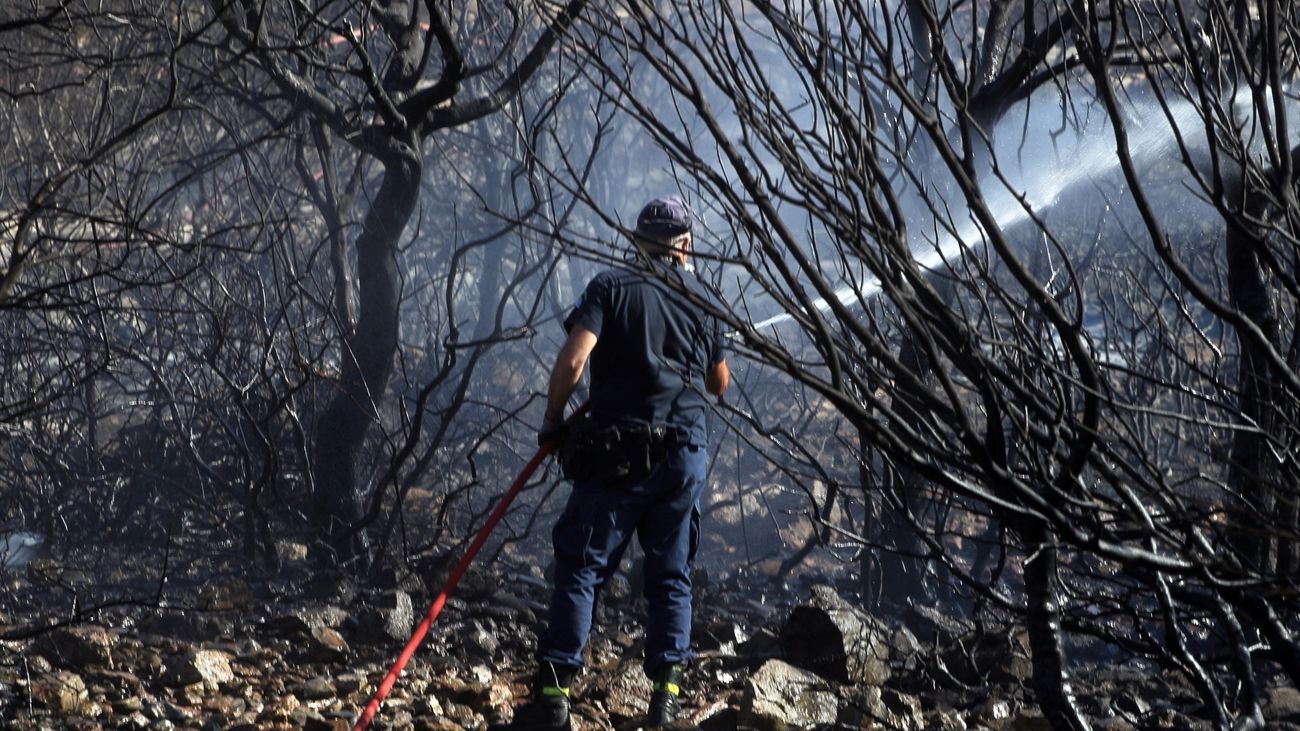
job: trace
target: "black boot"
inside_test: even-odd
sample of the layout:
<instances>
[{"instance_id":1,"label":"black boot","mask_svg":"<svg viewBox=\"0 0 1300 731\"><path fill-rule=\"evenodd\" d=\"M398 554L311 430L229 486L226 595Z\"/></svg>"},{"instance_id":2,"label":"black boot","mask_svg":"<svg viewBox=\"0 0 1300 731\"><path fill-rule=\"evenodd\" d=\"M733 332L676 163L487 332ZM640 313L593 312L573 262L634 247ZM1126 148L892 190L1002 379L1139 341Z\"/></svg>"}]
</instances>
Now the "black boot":
<instances>
[{"instance_id":1,"label":"black boot","mask_svg":"<svg viewBox=\"0 0 1300 731\"><path fill-rule=\"evenodd\" d=\"M569 695L571 683L578 669L542 662L535 675L529 701L515 711L513 720L508 724L495 724L489 727L489 731L571 731Z\"/></svg>"},{"instance_id":2,"label":"black boot","mask_svg":"<svg viewBox=\"0 0 1300 731\"><path fill-rule=\"evenodd\" d=\"M650 699L647 717L647 726L653 727L671 724L676 720L680 710L679 698L685 670L685 665L669 663L658 668L651 674L654 690Z\"/></svg>"}]
</instances>

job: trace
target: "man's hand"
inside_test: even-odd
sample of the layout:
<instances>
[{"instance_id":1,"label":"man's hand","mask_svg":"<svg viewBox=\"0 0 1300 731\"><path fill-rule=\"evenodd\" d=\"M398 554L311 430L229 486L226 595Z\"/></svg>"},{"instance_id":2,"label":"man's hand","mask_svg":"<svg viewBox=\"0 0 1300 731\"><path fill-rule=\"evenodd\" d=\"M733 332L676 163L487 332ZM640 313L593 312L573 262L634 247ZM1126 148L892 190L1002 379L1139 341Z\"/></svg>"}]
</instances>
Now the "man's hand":
<instances>
[{"instance_id":1,"label":"man's hand","mask_svg":"<svg viewBox=\"0 0 1300 731\"><path fill-rule=\"evenodd\" d=\"M566 431L566 426L562 419L556 419L544 418L543 423L537 434L537 442L539 447L549 444L553 444L557 447L562 442Z\"/></svg>"}]
</instances>

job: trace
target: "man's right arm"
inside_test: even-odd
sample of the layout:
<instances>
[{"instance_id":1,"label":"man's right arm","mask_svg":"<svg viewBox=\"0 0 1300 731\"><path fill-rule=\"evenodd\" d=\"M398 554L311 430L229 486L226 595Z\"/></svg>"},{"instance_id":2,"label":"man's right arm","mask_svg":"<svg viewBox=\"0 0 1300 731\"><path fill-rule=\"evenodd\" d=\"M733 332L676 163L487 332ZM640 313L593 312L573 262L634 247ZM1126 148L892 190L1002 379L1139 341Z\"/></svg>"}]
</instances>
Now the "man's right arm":
<instances>
[{"instance_id":1,"label":"man's right arm","mask_svg":"<svg viewBox=\"0 0 1300 731\"><path fill-rule=\"evenodd\" d=\"M569 332L568 338L558 354L549 380L547 408L545 414L545 423L550 424L558 424L563 420L565 409L582 376L591 353L597 341L597 335L581 325L574 325Z\"/></svg>"}]
</instances>

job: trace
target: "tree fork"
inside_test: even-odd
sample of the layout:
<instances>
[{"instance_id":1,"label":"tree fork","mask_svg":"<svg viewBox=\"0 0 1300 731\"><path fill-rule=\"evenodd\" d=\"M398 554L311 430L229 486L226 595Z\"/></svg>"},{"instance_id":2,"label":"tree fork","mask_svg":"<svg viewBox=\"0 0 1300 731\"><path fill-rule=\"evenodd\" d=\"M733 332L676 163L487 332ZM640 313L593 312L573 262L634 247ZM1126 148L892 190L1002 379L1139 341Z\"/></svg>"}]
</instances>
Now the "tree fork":
<instances>
[{"instance_id":1,"label":"tree fork","mask_svg":"<svg viewBox=\"0 0 1300 731\"><path fill-rule=\"evenodd\" d=\"M410 145L404 153L385 160L382 183L367 213L357 242L358 316L355 330L344 339L339 387L317 423L312 518L324 546L332 555L325 560L363 572L369 567L369 546L364 526L359 525L362 513L357 487L357 461L371 424L378 418L378 406L383 400L398 345L398 323L400 296L397 260L401 235L416 206L422 169L418 143Z\"/></svg>"}]
</instances>

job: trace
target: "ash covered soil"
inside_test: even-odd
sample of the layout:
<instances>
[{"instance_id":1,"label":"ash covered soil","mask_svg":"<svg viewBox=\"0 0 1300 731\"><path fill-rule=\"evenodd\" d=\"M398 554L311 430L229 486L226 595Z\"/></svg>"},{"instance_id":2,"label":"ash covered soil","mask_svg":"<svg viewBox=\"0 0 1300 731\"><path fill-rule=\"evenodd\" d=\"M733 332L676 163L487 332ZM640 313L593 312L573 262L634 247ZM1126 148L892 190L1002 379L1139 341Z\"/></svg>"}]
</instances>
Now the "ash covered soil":
<instances>
[{"instance_id":1,"label":"ash covered soil","mask_svg":"<svg viewBox=\"0 0 1300 731\"><path fill-rule=\"evenodd\" d=\"M210 565L203 580L128 580L120 568L107 581L103 570L46 559L0 577L0 719L11 729L348 729L419 622L445 576L447 560L426 559L407 571L383 571L364 582L311 570L303 547L289 545L280 572L256 579ZM807 574L783 580L754 570L724 575L698 574L694 640L700 656L688 671L680 729L849 729L1050 731L1029 690L1031 664L1023 629L1013 623L973 625L928 606L873 612L861 610L852 580ZM372 727L383 729L478 729L505 719L527 693L533 647L550 592L541 568L500 562L471 569L384 704ZM637 729L651 688L641 670L643 604L634 583L621 574L609 586L598 613L586 669L574 685L576 729ZM1078 667L1075 686L1081 706L1099 729L1204 729L1195 695L1177 676L1126 663L1098 661ZM1300 693L1276 688L1268 693L1270 727L1284 730L1300 719Z\"/></svg>"}]
</instances>

